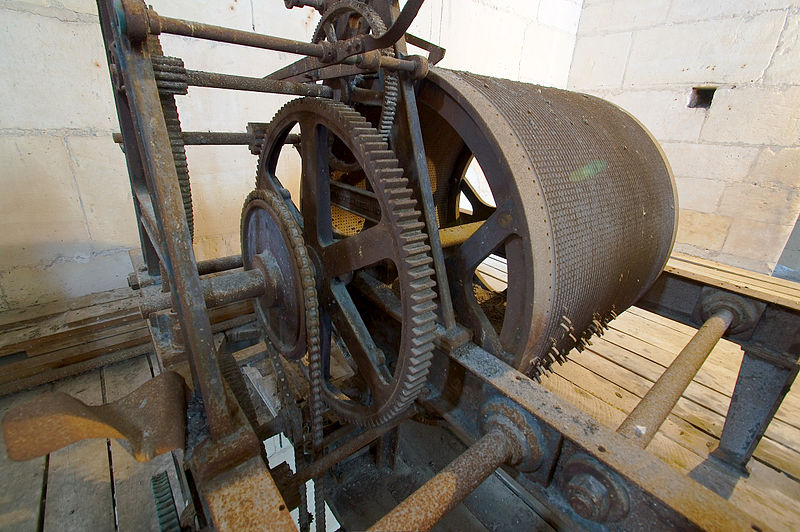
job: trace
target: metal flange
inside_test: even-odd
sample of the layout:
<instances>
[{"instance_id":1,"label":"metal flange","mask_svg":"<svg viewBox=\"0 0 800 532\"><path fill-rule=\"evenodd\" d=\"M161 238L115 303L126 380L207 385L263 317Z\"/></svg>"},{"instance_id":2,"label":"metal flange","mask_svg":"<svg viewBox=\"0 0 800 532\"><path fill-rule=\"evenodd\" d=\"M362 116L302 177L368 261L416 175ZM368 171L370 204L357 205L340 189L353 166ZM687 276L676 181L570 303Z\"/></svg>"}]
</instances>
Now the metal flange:
<instances>
[{"instance_id":1,"label":"metal flange","mask_svg":"<svg viewBox=\"0 0 800 532\"><path fill-rule=\"evenodd\" d=\"M523 410L510 399L498 396L490 399L483 405L480 415L481 428L484 434L499 429L506 435L512 444L513 452L507 463L519 470L526 473L535 471L541 467L544 461L542 451L544 445L539 424L535 417Z\"/></svg>"}]
</instances>

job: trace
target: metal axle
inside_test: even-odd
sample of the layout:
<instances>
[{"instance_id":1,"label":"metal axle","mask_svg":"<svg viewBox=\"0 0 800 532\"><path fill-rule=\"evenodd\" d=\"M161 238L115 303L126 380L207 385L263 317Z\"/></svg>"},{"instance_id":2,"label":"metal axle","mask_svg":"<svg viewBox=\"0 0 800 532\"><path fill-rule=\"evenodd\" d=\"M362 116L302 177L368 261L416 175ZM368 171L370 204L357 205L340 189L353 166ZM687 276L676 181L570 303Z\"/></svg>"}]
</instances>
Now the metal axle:
<instances>
[{"instance_id":1,"label":"metal axle","mask_svg":"<svg viewBox=\"0 0 800 532\"><path fill-rule=\"evenodd\" d=\"M720 308L709 318L623 422L617 430L618 433L631 439L644 448L648 445L704 362L711 351L730 326L734 319L733 313L725 308Z\"/></svg>"},{"instance_id":2,"label":"metal axle","mask_svg":"<svg viewBox=\"0 0 800 532\"><path fill-rule=\"evenodd\" d=\"M446 514L454 508L501 465L511 458L515 452L514 442L502 429L496 428L488 432L438 474L418 489L368 530L373 531L400 530L429 530Z\"/></svg>"}]
</instances>

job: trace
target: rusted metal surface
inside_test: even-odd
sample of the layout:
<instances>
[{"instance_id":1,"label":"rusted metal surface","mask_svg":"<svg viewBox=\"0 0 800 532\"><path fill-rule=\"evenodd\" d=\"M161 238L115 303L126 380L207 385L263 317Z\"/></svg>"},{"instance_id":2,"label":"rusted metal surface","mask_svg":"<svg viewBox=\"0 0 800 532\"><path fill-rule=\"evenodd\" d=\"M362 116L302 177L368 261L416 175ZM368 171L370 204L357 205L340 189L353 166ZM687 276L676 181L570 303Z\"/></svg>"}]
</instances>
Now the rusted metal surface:
<instances>
[{"instance_id":1,"label":"rusted metal surface","mask_svg":"<svg viewBox=\"0 0 800 532\"><path fill-rule=\"evenodd\" d=\"M634 441L642 447L646 447L655 435L712 350L734 321L734 313L724 308L719 310L708 319L640 401L634 409L617 429L618 433Z\"/></svg>"},{"instance_id":2,"label":"rusted metal surface","mask_svg":"<svg viewBox=\"0 0 800 532\"><path fill-rule=\"evenodd\" d=\"M156 456L177 449L184 449L186 428L186 390L183 378L175 372L165 372L150 380L128 395L116 401L102 405L90 406L62 392L52 392L40 395L35 399L8 412L2 422L5 443L9 458L16 460L26 460L48 454L80 440L92 438L113 438L126 441L136 459L141 462L149 461Z\"/></svg>"},{"instance_id":3,"label":"rusted metal surface","mask_svg":"<svg viewBox=\"0 0 800 532\"><path fill-rule=\"evenodd\" d=\"M223 274L201 280L201 286L206 308L212 308L222 306L233 302L246 300L251 298L264 296L268 289L269 281L261 270L249 270ZM143 297L139 304L140 312L143 318L148 318L151 314L172 307L172 301L171 294L158 291L152 295ZM271 300L274 296L274 290L268 296Z\"/></svg>"},{"instance_id":4,"label":"rusted metal surface","mask_svg":"<svg viewBox=\"0 0 800 532\"><path fill-rule=\"evenodd\" d=\"M495 470L513 454L513 447L507 435L501 429L494 429L482 437L438 474L407 498L388 514L371 527L370 531L385 531L430 530L442 517L456 506Z\"/></svg>"},{"instance_id":5,"label":"rusted metal surface","mask_svg":"<svg viewBox=\"0 0 800 532\"><path fill-rule=\"evenodd\" d=\"M533 483L524 481L523 486L535 492L555 508L569 509L569 505L560 487L569 483L569 478L562 480L563 469L570 457L577 451L597 461L625 482L631 502L631 513L615 524L622 529L644 527L657 522L664 524L660 516L671 515L671 527L679 528L739 530L766 529L766 525L733 505L715 493L675 470L659 459L649 454L627 438L601 426L592 418L564 402L534 381L477 346L469 345L455 350L449 357L473 378L512 400L523 409L536 417L542 425L559 433L564 438L555 468L556 483L546 488L538 487ZM584 521L572 526L587 526L588 522Z\"/></svg>"},{"instance_id":6,"label":"rusted metal surface","mask_svg":"<svg viewBox=\"0 0 800 532\"><path fill-rule=\"evenodd\" d=\"M483 225L461 245L449 251L447 272L459 323L472 329L475 342L526 374L537 376L575 347L582 348L587 339L602 330L615 315L629 306L658 276L669 255L675 233L677 212L671 173L657 144L635 119L612 104L587 95L432 67L418 94L420 123L440 227L483 221ZM502 315L493 323L474 296L473 279L475 268L492 253L506 257L509 283ZM492 197L480 198L463 177L473 158L480 164ZM472 215L461 212L458 201L462 192L472 204Z\"/></svg>"},{"instance_id":7,"label":"rusted metal surface","mask_svg":"<svg viewBox=\"0 0 800 532\"><path fill-rule=\"evenodd\" d=\"M242 258L240 254L199 261L197 263L198 275L205 275L230 270L242 267Z\"/></svg>"},{"instance_id":8,"label":"rusted metal surface","mask_svg":"<svg viewBox=\"0 0 800 532\"><path fill-rule=\"evenodd\" d=\"M268 79L190 70L186 70L186 76L187 84L191 86L206 87L247 91L331 98L332 94L332 89L326 86Z\"/></svg>"},{"instance_id":9,"label":"rusted metal surface","mask_svg":"<svg viewBox=\"0 0 800 532\"><path fill-rule=\"evenodd\" d=\"M275 79L286 79L319 69L329 63L341 62L353 55L360 53L388 48L399 41L404 35L425 0L408 0L405 5L386 32L377 37L369 34L358 35L353 38L334 44L322 42L318 45L327 45L329 51L327 55L321 57L308 54L309 56L270 74L268 77ZM376 2L377 8L383 2Z\"/></svg>"},{"instance_id":10,"label":"rusted metal surface","mask_svg":"<svg viewBox=\"0 0 800 532\"><path fill-rule=\"evenodd\" d=\"M800 352L797 348L800 343L800 311L786 301L780 303L772 300L769 294L760 296L743 289L761 275L750 272L734 283L728 278L717 278L717 268L711 266L702 276L708 284L667 269L636 305L694 327L701 326L704 318L712 314L716 306L721 305L735 310L736 327L729 329L726 338L739 344L745 352L718 447L711 455L727 464L728 468L747 476L747 465L755 449L798 373ZM767 275L757 280L771 282Z\"/></svg>"},{"instance_id":11,"label":"rusted metal surface","mask_svg":"<svg viewBox=\"0 0 800 532\"><path fill-rule=\"evenodd\" d=\"M320 459L301 469L296 473L292 479L293 484L299 486L311 479L323 474L336 464L363 448L393 429L407 418L399 417L384 425L365 430L332 451L324 455Z\"/></svg>"},{"instance_id":12,"label":"rusted metal surface","mask_svg":"<svg viewBox=\"0 0 800 532\"><path fill-rule=\"evenodd\" d=\"M587 95L428 67L428 59L408 56L405 40L427 48L434 64L445 51L405 33L423 1L410 0L402 7L388 0L287 2L286 6L311 4L323 14L311 43L160 16L140 0L98 1L148 274L170 290L145 302L143 314L173 307L178 323L169 318L159 345L188 354L193 391L187 461L217 529L294 528L261 456L263 450L253 426L285 431L294 442L299 471L288 489L298 491L301 529L309 528L305 491L296 484L312 476L316 482L316 527L324 528L322 473L381 434L426 390L425 405L477 443L376 525L376 529L428 529L502 463L577 527L641 528L660 517L672 528L761 526L716 496L652 458L634 443L562 404L522 374L537 378L574 347L580 348L647 289L663 267L674 239L676 212L674 183L659 147L637 121L613 105ZM198 264L194 259L183 175L183 144L245 144L258 156L257 187L242 209L242 257ZM273 421L258 420L237 364L211 336L208 307L254 297L270 362L286 357L273 371L285 408ZM316 96L287 104L270 123L247 123L247 133L181 132L173 106L162 103L194 86ZM164 57L151 46L160 32L303 55L303 59L262 78L184 70L181 59ZM507 261L509 289L492 297L499 318L477 301L474 269L491 254ZM371 428L325 455L322 416L326 406L336 418ZM275 170L281 149L298 150L302 160L301 194L297 208ZM490 192L464 178L473 158L480 164ZM241 267L245 269L200 280L200 275ZM763 330L739 330L763 342ZM753 321L757 323L764 307L753 307ZM426 384L431 363L438 369Z\"/></svg>"},{"instance_id":13,"label":"rusted metal surface","mask_svg":"<svg viewBox=\"0 0 800 532\"><path fill-rule=\"evenodd\" d=\"M279 193L284 189L276 173L278 157L285 144L285 138L295 125L300 125L302 168L300 209L286 198L286 205L303 223L303 238L313 260L321 307L321 342L323 359L327 359L337 336L356 365L361 382L346 393L332 382L329 375L323 390L328 405L340 418L365 426L379 425L397 415L412 404L425 382L436 330L433 271L425 227L408 182L388 147L363 116L345 105L323 100L301 99L288 104L276 115L266 133L259 163L257 187ZM403 319L398 340L388 353L379 346L377 328L369 329L373 320L380 320L380 316L369 314L349 290L349 281L363 270L385 262L393 263L401 290L400 302ZM338 180L359 183L371 189L379 205L381 217L379 223L368 226L362 223L350 230L331 219L339 205L333 203L330 182L333 176ZM244 249L260 250L267 234L261 230L248 234L250 210L245 209L242 224ZM329 156L332 145L342 147L342 153L350 153L345 171L337 171ZM264 320L268 324L286 321L285 315ZM389 356L395 360L393 369L388 363Z\"/></svg>"},{"instance_id":14,"label":"rusted metal surface","mask_svg":"<svg viewBox=\"0 0 800 532\"><path fill-rule=\"evenodd\" d=\"M217 439L232 430L230 407L215 358L210 324L201 289L180 187L166 124L149 56L146 50L133 48L120 32L116 11L110 3L99 2L103 34L109 51L114 51L110 58L112 77L118 77L122 82L115 94L121 121L130 121L130 130L123 126L123 138L126 143L126 157L131 153L127 146L135 143L143 151L139 154L142 172L131 177L134 196L141 207L153 207L155 227L145 224L152 240L158 235L161 263L167 274L188 352L195 385L202 393L212 436Z\"/></svg>"},{"instance_id":15,"label":"rusted metal surface","mask_svg":"<svg viewBox=\"0 0 800 532\"><path fill-rule=\"evenodd\" d=\"M288 531L296 531L297 528L275 483L260 457L254 457L215 477L200 488L206 499L216 529L222 531L261 530Z\"/></svg>"}]
</instances>

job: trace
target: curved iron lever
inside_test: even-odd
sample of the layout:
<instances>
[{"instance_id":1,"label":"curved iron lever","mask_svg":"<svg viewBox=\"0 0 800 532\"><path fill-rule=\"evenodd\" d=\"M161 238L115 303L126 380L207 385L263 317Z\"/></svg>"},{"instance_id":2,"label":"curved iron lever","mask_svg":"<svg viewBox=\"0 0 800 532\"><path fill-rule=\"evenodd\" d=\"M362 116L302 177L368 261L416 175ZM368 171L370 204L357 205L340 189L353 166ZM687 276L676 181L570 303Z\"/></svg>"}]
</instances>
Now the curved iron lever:
<instances>
[{"instance_id":1,"label":"curved iron lever","mask_svg":"<svg viewBox=\"0 0 800 532\"><path fill-rule=\"evenodd\" d=\"M128 395L116 401L98 406L89 406L64 392L52 392L41 395L32 400L9 411L2 421L2 427L8 454L12 460L22 461L45 455L81 440L92 438L112 438L120 440L139 462L146 462L161 454L180 448L184 448L186 431L186 388L184 380L178 373L168 371L149 380Z\"/></svg>"}]
</instances>

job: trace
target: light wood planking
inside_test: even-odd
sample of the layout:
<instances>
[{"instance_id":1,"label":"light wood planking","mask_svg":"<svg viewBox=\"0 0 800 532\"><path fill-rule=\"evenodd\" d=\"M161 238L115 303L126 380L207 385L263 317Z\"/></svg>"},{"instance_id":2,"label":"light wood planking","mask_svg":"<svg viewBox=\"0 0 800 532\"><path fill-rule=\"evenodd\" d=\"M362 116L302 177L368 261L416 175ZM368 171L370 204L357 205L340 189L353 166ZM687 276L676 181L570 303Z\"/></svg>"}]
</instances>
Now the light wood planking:
<instances>
[{"instance_id":1,"label":"light wood planking","mask_svg":"<svg viewBox=\"0 0 800 532\"><path fill-rule=\"evenodd\" d=\"M0 445L3 449L0 453L0 517L0 530L36 530L39 525L43 483L47 458L43 457L23 462L17 462L9 459L6 452L2 431L0 431ZM43 386L29 391L0 399L0 417L4 417L8 410L33 398L37 395L49 390L50 386Z\"/></svg>"},{"instance_id":2,"label":"light wood planking","mask_svg":"<svg viewBox=\"0 0 800 532\"><path fill-rule=\"evenodd\" d=\"M800 310L800 291L797 284L785 281L777 283L774 278L752 272L742 274L716 263L702 264L697 262L697 259L687 260L674 256L669 259L665 268L665 272L748 296L796 310Z\"/></svg>"},{"instance_id":3,"label":"light wood planking","mask_svg":"<svg viewBox=\"0 0 800 532\"><path fill-rule=\"evenodd\" d=\"M155 531L159 530L150 482L152 476L162 471L175 472L171 454L161 455L146 463L139 463L126 451L118 441L111 440L111 460L113 469L115 504L119 530L144 531ZM152 377L151 369L146 356L136 358L108 366L102 370L106 393L106 400L110 402L121 398L134 390Z\"/></svg>"},{"instance_id":4,"label":"light wood planking","mask_svg":"<svg viewBox=\"0 0 800 532\"><path fill-rule=\"evenodd\" d=\"M80 530L109 531L115 530L115 523L107 440L93 439L79 442L50 454L45 504L44 531L76 531ZM55 389L72 395L88 404L103 404L102 388L100 371L95 371L90 373L67 379L56 384Z\"/></svg>"},{"instance_id":5,"label":"light wood planking","mask_svg":"<svg viewBox=\"0 0 800 532\"><path fill-rule=\"evenodd\" d=\"M715 477L715 487L721 491L726 488L732 488L732 492L726 497L733 503L755 516L771 515L771 523L778 529L794 530L800 528L800 516L796 509L796 500L779 489L786 481L780 478L780 474L769 468L758 469L759 480L751 482L750 479L739 479L727 485L723 484L724 480ZM673 419L666 421L667 426L657 434L648 447L648 451L659 457L672 467L688 475L698 468L705 475L702 464L709 450L695 450L686 445L688 431L695 432L692 436L698 440L703 437L685 425L675 424ZM606 402L592 392L586 390L558 374L543 379L543 384L554 393L570 403L593 416L600 423L610 428L616 428L624 419L627 413ZM678 438L682 443L675 442L670 436Z\"/></svg>"},{"instance_id":6,"label":"light wood planking","mask_svg":"<svg viewBox=\"0 0 800 532\"><path fill-rule=\"evenodd\" d=\"M124 287L70 299L35 305L23 308L0 312L0 333L20 328L50 316L60 315L66 312L96 305L134 297L136 293L128 287Z\"/></svg>"}]
</instances>

